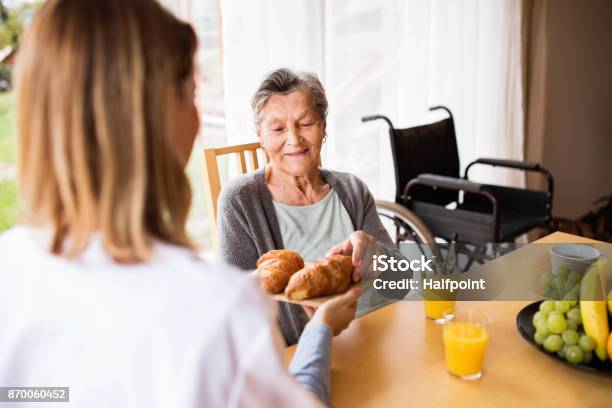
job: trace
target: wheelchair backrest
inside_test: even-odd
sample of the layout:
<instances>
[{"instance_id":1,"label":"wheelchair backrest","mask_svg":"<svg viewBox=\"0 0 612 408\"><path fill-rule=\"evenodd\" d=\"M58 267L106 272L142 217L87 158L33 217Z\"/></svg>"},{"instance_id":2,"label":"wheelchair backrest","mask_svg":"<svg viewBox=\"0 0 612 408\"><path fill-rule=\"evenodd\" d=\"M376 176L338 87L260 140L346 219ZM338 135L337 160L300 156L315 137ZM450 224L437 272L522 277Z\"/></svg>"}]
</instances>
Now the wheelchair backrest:
<instances>
[{"instance_id":1,"label":"wheelchair backrest","mask_svg":"<svg viewBox=\"0 0 612 408\"><path fill-rule=\"evenodd\" d=\"M396 174L396 201L402 202L400 197L407 183L420 174L426 173L442 175L452 177L460 177L459 158L453 118L450 117L441 121L425 125L404 129L392 129L391 140L394 146ZM412 199L442 205L458 200L458 192L440 189L434 190L428 187L418 186L411 191Z\"/></svg>"}]
</instances>

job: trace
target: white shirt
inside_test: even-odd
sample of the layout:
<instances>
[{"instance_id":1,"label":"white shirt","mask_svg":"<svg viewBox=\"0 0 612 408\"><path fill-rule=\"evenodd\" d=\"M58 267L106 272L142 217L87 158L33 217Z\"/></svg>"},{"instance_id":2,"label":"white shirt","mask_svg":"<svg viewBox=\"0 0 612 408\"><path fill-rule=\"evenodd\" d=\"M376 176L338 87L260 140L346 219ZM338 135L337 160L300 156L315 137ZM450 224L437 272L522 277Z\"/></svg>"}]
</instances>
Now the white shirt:
<instances>
[{"instance_id":1,"label":"white shirt","mask_svg":"<svg viewBox=\"0 0 612 408\"><path fill-rule=\"evenodd\" d=\"M273 203L279 224L284 248L298 252L305 261L313 262L325 255L330 248L346 239L354 230L350 216L340 200L337 194L333 189L320 201L310 205L302 206L296 206L288 205L275 201Z\"/></svg>"},{"instance_id":2,"label":"white shirt","mask_svg":"<svg viewBox=\"0 0 612 408\"><path fill-rule=\"evenodd\" d=\"M275 324L274 308L266 301L255 280L229 267L212 265L197 258L186 249L159 243L154 246L156 257L146 264L120 265L108 257L98 239L93 239L84 253L74 262L49 254L39 240L39 231L30 227L18 226L0 235L0 386L69 386L70 407L132 407L313 406L319 403L288 374L281 356L281 339ZM27 407L28 403L18 403L14 406Z\"/></svg>"}]
</instances>

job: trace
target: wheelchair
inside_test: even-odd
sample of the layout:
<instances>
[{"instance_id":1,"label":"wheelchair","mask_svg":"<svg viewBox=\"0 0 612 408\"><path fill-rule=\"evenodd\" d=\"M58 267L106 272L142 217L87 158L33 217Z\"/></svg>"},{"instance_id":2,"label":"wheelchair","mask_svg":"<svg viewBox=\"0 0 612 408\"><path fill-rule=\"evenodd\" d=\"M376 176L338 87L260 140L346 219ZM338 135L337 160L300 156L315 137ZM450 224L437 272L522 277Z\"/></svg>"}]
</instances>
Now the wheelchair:
<instances>
[{"instance_id":1,"label":"wheelchair","mask_svg":"<svg viewBox=\"0 0 612 408\"><path fill-rule=\"evenodd\" d=\"M370 115L362 118L362 122L381 120L387 122L395 172L396 184L395 203L377 201L377 209L381 218L392 221L397 246L405 240L419 244L435 243L442 251L452 243L457 243L457 252L467 254L469 259L463 270L468 269L474 261L482 263L500 255L501 246L491 244L512 243L521 235L539 227L552 231L556 229L556 224L552 216L552 205L554 182L551 173L539 164L523 161L486 158L480 158L468 164L462 178L460 174L460 164L453 115L446 106L433 106L429 111L442 110L447 111L448 117L438 122L405 129L396 129L390 119L382 115ZM547 187L545 191L540 191L480 183L469 180L469 170L476 165L511 168L522 171L540 173L546 180ZM493 246L498 253L490 253Z\"/></svg>"}]
</instances>

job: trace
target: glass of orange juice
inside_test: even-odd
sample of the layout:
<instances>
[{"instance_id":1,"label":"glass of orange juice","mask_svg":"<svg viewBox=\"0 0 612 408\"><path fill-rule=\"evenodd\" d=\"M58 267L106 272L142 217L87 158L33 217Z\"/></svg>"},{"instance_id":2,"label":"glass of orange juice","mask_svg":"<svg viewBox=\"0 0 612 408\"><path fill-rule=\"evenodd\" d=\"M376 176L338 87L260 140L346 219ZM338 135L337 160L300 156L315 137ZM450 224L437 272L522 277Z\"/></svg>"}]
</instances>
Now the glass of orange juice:
<instances>
[{"instance_id":1,"label":"glass of orange juice","mask_svg":"<svg viewBox=\"0 0 612 408\"><path fill-rule=\"evenodd\" d=\"M488 344L490 333L489 328L490 320L488 316L483 312L473 308L455 308L444 313L445 319L443 331L443 339L444 343L447 368L450 373L466 380L476 380L482 377L482 368L485 352Z\"/></svg>"},{"instance_id":2,"label":"glass of orange juice","mask_svg":"<svg viewBox=\"0 0 612 408\"><path fill-rule=\"evenodd\" d=\"M429 319L433 320L436 324L444 324L445 320L444 315L445 312L453 309L455 305L455 300L426 300L422 303L424 304L425 316Z\"/></svg>"},{"instance_id":3,"label":"glass of orange juice","mask_svg":"<svg viewBox=\"0 0 612 408\"><path fill-rule=\"evenodd\" d=\"M445 312L454 308L455 304L454 296L449 292L441 290L424 290L423 291L425 317L432 320L437 324L444 324L445 320L444 314Z\"/></svg>"},{"instance_id":4,"label":"glass of orange juice","mask_svg":"<svg viewBox=\"0 0 612 408\"><path fill-rule=\"evenodd\" d=\"M454 309L457 293L444 289L439 289L423 288L422 292L425 315L427 318L432 320L437 324L444 324L445 320L444 313L450 309ZM457 274L433 274L431 276L431 280L458 279Z\"/></svg>"}]
</instances>

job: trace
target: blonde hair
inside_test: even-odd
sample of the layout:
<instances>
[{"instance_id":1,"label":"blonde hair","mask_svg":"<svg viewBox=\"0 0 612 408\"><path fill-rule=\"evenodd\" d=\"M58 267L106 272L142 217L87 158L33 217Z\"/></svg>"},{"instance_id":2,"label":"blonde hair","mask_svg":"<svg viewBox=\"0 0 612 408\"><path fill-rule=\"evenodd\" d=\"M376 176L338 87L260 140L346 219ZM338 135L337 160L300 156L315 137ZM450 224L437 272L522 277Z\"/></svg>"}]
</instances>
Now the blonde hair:
<instances>
[{"instance_id":1,"label":"blonde hair","mask_svg":"<svg viewBox=\"0 0 612 408\"><path fill-rule=\"evenodd\" d=\"M19 187L26 222L51 227L53 235L50 251L73 259L86 248L92 234L99 233L106 251L118 262L128 263L146 261L152 254L152 240L156 240L192 248L185 228L191 197L189 183L169 134L165 113L167 92L179 92L193 73L193 59L197 43L193 29L173 16L153 0L48 0L40 9L26 33L19 53L16 86L19 151Z\"/></svg>"}]
</instances>

